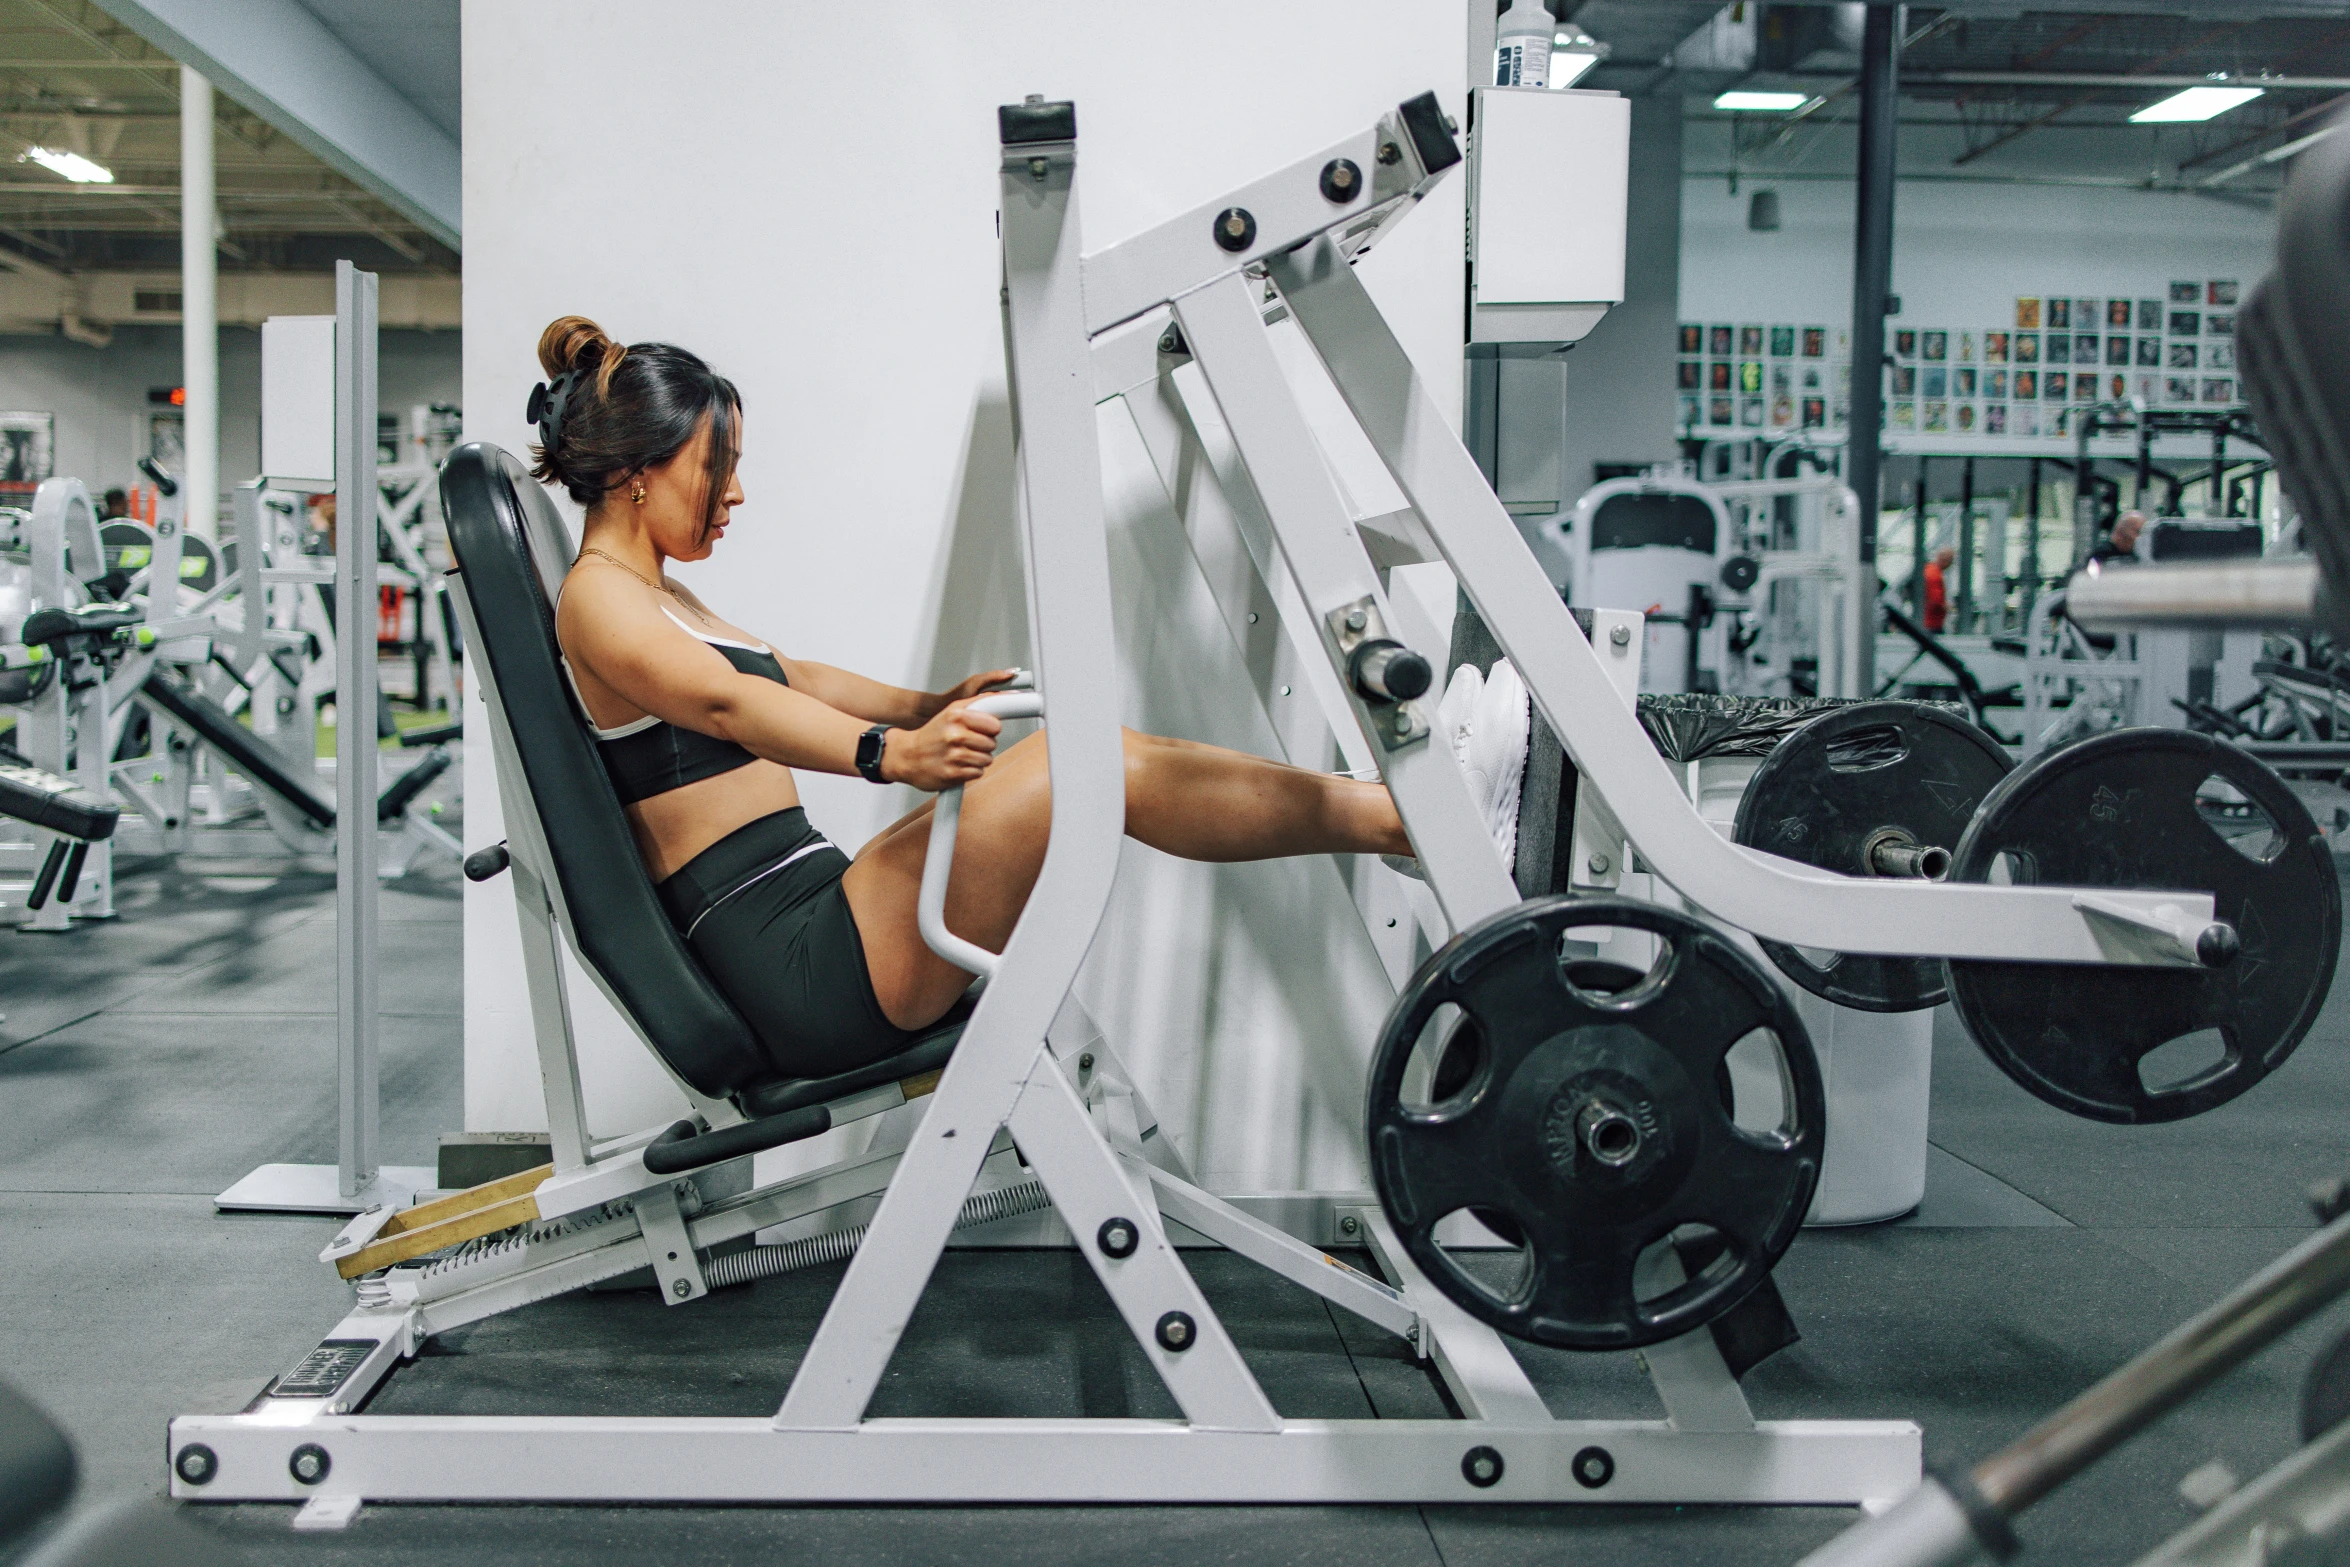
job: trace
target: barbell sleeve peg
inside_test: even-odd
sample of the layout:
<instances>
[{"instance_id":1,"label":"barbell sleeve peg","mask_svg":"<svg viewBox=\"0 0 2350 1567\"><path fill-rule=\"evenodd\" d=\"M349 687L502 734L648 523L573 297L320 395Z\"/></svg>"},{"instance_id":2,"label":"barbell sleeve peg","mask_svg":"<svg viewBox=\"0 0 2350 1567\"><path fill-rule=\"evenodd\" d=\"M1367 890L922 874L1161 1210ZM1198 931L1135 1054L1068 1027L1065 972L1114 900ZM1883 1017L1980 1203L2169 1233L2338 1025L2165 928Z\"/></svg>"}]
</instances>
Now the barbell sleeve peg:
<instances>
[{"instance_id":1,"label":"barbell sleeve peg","mask_svg":"<svg viewBox=\"0 0 2350 1567\"><path fill-rule=\"evenodd\" d=\"M1425 657L1391 638L1368 638L1356 646L1348 660L1349 679L1357 691L1366 701L1407 702L1424 694L1433 683L1433 672Z\"/></svg>"}]
</instances>

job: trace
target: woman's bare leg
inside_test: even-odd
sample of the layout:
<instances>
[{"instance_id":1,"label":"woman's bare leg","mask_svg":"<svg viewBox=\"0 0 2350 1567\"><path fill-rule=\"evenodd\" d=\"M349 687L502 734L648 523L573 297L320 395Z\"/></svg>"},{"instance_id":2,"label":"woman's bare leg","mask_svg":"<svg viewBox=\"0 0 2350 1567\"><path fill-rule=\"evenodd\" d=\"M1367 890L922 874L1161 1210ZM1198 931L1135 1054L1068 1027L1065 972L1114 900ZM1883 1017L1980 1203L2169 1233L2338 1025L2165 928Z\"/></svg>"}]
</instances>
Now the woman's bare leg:
<instances>
[{"instance_id":1,"label":"woman's bare leg","mask_svg":"<svg viewBox=\"0 0 2350 1567\"><path fill-rule=\"evenodd\" d=\"M1125 731L1126 833L1174 856L1218 863L1318 853L1412 853L1393 803L1384 786L1306 770L1214 746ZM1002 950L1040 871L1050 832L1050 790L1045 739L1040 733L1010 748L965 793L946 910L948 928L985 949ZM865 948L868 968L884 1013L900 1028L921 1027L944 1013L966 989L972 976L932 954L918 932L917 905L933 806L927 802L868 843L846 875L844 887Z\"/></svg>"}]
</instances>

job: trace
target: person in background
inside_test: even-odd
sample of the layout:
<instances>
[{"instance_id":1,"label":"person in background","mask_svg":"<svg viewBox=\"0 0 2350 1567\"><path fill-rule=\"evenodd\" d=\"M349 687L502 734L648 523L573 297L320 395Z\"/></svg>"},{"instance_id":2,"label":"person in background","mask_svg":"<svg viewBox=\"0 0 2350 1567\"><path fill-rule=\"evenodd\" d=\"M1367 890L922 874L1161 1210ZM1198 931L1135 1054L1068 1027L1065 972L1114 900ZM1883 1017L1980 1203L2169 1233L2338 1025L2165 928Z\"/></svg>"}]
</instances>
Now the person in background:
<instances>
[{"instance_id":1,"label":"person in background","mask_svg":"<svg viewBox=\"0 0 2350 1567\"><path fill-rule=\"evenodd\" d=\"M2145 514L2134 509L2123 514L2115 523L2108 537L2092 549L2090 559L2101 567L2118 562L2135 562L2136 547L2146 522Z\"/></svg>"},{"instance_id":2,"label":"person in background","mask_svg":"<svg viewBox=\"0 0 2350 1567\"><path fill-rule=\"evenodd\" d=\"M1922 623L1928 632L1939 634L1945 630L1948 614L1947 573L1955 560L1955 551L1948 546L1933 553L1924 569L1924 593L1921 617Z\"/></svg>"},{"instance_id":3,"label":"person in background","mask_svg":"<svg viewBox=\"0 0 2350 1567\"><path fill-rule=\"evenodd\" d=\"M336 515L337 497L333 491L311 494L307 508L309 527L314 534L323 535L325 542L325 553L332 554L336 547Z\"/></svg>"},{"instance_id":4,"label":"person in background","mask_svg":"<svg viewBox=\"0 0 2350 1567\"><path fill-rule=\"evenodd\" d=\"M117 487L106 491L102 500L101 521L126 518L130 515L128 493L123 488Z\"/></svg>"}]
</instances>

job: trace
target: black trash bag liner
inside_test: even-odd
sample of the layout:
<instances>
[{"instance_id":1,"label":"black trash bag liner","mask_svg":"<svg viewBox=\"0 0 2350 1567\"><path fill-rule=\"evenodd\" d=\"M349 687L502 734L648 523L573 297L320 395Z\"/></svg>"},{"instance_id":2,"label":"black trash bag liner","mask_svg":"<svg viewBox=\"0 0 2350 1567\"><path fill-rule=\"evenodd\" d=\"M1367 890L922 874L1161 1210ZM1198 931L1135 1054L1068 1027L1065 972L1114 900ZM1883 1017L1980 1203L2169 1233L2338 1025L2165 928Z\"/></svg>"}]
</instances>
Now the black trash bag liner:
<instances>
[{"instance_id":1,"label":"black trash bag liner","mask_svg":"<svg viewBox=\"0 0 2350 1567\"><path fill-rule=\"evenodd\" d=\"M1719 756L1765 757L1788 736L1825 710L1872 698L1771 698L1702 693L1649 693L1637 698L1639 720L1660 753L1669 761L1684 762ZM1962 718L1970 717L1962 705L1946 703L1923 703Z\"/></svg>"}]
</instances>

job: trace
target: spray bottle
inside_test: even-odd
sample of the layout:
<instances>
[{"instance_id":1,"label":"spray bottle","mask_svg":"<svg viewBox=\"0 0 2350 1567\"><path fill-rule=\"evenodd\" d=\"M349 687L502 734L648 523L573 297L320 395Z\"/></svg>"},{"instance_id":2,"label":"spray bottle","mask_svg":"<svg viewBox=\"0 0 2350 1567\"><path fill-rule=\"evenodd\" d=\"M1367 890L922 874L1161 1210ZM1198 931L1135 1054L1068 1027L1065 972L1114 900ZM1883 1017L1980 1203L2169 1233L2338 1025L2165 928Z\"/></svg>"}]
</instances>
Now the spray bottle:
<instances>
[{"instance_id":1,"label":"spray bottle","mask_svg":"<svg viewBox=\"0 0 2350 1567\"><path fill-rule=\"evenodd\" d=\"M1549 66L1557 24L1542 0L1513 0L1498 22L1495 85L1539 88L1548 86Z\"/></svg>"}]
</instances>

